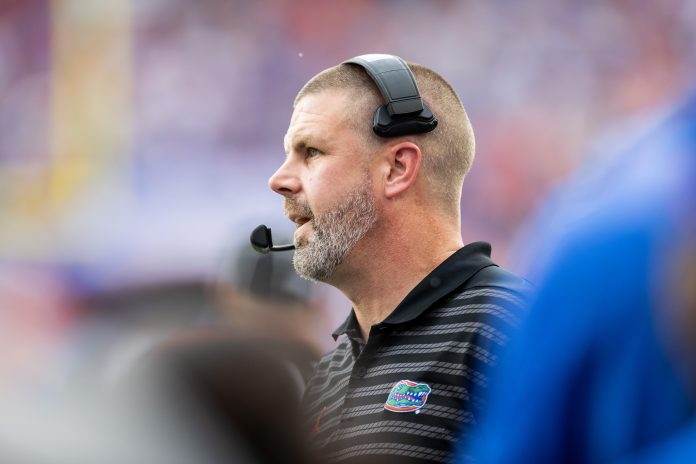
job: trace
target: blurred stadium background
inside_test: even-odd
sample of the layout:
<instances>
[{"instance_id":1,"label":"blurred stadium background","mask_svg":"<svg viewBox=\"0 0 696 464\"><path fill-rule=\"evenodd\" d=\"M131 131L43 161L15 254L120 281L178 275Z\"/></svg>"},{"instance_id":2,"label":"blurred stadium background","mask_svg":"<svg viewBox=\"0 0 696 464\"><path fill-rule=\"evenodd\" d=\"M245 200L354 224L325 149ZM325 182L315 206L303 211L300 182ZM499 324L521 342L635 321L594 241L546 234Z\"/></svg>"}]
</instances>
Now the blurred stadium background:
<instances>
[{"instance_id":1,"label":"blurred stadium background","mask_svg":"<svg viewBox=\"0 0 696 464\"><path fill-rule=\"evenodd\" d=\"M241 0L0 0L0 338L3 342L0 366L0 386L63 382L76 362L97 347L114 348L116 339L130 350L141 342L134 334L192 326L205 319L202 286L218 277L230 250L246 241L252 225L264 221L275 230L289 232L279 199L265 184L283 158L282 142L296 91L315 73L352 56L370 52L390 52L437 69L455 86L467 109L477 137L477 159L465 183L462 213L464 240L491 240L496 260L514 270L522 247L514 238L539 201L576 169L595 144L611 142L606 135L671 101L693 82L696 56L696 3L687 0L485 1L352 0L343 2L300 0L245 1ZM318 343L330 347L330 329L343 318L349 304L331 289L317 289L332 309L315 329ZM157 314L152 317L133 317L141 306ZM191 311L172 309L174 300ZM173 298L182 290L189 298Z\"/></svg>"}]
</instances>

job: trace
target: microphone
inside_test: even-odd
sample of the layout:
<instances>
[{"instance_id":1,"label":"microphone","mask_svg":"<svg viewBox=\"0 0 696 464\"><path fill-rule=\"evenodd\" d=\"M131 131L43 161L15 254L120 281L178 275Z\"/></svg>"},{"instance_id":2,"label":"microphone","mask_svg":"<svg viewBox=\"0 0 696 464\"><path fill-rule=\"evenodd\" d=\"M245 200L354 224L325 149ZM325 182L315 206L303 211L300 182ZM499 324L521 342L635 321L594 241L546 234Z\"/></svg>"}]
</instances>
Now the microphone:
<instances>
[{"instance_id":1,"label":"microphone","mask_svg":"<svg viewBox=\"0 0 696 464\"><path fill-rule=\"evenodd\" d=\"M254 229L251 234L250 239L251 244L255 251L265 254L271 251L288 251L296 248L293 244L282 245L273 247L271 229L264 225L260 225Z\"/></svg>"}]
</instances>

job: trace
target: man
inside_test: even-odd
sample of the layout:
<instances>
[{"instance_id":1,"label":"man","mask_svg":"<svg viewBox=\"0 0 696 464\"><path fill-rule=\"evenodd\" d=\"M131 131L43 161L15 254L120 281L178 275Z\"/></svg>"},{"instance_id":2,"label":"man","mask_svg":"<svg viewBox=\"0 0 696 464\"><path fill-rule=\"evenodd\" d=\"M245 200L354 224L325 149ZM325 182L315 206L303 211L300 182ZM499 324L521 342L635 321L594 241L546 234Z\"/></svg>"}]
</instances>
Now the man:
<instances>
[{"instance_id":1,"label":"man","mask_svg":"<svg viewBox=\"0 0 696 464\"><path fill-rule=\"evenodd\" d=\"M378 136L379 109L373 124L373 113L385 103L385 92L379 92L373 76L366 71L371 63L377 68L409 73L403 60L389 55L365 55L321 72L310 80L298 94L285 140L286 160L269 181L270 188L285 197L285 214L296 224L294 265L301 276L333 285L347 296L354 306L346 321L332 336L346 336L321 360L304 396L308 425L324 462L350 461L371 462L441 462L449 460L453 443L460 433L467 434L476 421L479 404L477 389L487 385L486 367L492 365L518 315L526 282L496 266L490 259L490 244L479 242L463 246L460 225L460 199L462 183L474 157L474 135L465 111L455 91L442 77L427 67L408 63L426 107L439 121L416 135L409 130L399 136Z\"/></svg>"},{"instance_id":2,"label":"man","mask_svg":"<svg viewBox=\"0 0 696 464\"><path fill-rule=\"evenodd\" d=\"M538 261L544 249L547 258L538 273L539 291L521 330L496 373L487 410L474 445L464 449L461 461L466 463L473 451L478 463L637 463L696 462L696 365L694 280L696 267L696 94L692 94L669 112L662 111L641 128L621 137L620 151L610 150L566 187L542 213L524 243Z\"/></svg>"}]
</instances>

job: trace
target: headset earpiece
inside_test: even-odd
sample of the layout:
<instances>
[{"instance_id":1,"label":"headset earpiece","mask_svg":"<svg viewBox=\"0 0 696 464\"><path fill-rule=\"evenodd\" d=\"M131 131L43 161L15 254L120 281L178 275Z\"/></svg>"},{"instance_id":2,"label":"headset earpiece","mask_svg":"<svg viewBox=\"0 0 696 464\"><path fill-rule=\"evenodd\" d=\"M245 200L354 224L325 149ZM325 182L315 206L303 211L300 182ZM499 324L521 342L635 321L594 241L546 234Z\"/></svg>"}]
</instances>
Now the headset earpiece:
<instances>
[{"instance_id":1,"label":"headset earpiece","mask_svg":"<svg viewBox=\"0 0 696 464\"><path fill-rule=\"evenodd\" d=\"M414 76L404 60L397 56L384 54L368 54L355 57L343 63L361 65L376 84L386 103L376 109L373 119L373 130L379 137L393 137L430 132L436 128L438 121L428 106L421 98Z\"/></svg>"}]
</instances>

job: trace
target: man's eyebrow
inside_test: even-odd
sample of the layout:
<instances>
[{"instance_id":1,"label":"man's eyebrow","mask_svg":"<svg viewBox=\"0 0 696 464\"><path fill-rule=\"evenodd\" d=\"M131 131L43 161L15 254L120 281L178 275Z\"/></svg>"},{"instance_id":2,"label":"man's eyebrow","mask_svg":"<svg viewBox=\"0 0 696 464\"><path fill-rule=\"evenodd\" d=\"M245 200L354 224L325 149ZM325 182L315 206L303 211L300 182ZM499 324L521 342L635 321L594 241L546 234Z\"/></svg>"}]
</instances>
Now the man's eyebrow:
<instances>
[{"instance_id":1,"label":"man's eyebrow","mask_svg":"<svg viewBox=\"0 0 696 464\"><path fill-rule=\"evenodd\" d=\"M284 145L285 155L289 155L291 150L299 151L303 151L308 145L308 143L304 140L299 140L297 141L296 141L292 144L285 143Z\"/></svg>"}]
</instances>

